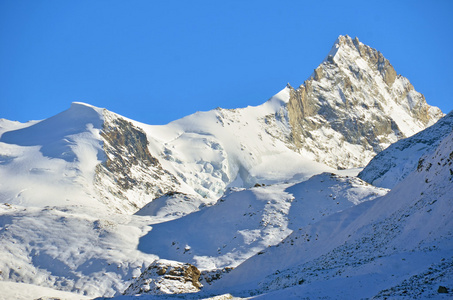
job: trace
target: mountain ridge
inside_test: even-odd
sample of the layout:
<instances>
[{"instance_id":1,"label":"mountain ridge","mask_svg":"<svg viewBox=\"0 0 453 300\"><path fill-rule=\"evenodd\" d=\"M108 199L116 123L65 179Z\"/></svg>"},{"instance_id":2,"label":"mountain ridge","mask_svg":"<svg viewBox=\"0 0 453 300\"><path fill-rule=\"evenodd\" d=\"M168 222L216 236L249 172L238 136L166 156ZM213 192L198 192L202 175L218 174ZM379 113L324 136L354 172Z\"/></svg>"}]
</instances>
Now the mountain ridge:
<instances>
[{"instance_id":1,"label":"mountain ridge","mask_svg":"<svg viewBox=\"0 0 453 300\"><path fill-rule=\"evenodd\" d=\"M380 52L348 36L340 36L325 59L306 82L295 90L289 85L261 105L237 109L217 109L205 112L198 112L165 125L149 125L140 123L104 109L80 102L74 102L69 109L55 116L20 129L4 132L0 137L0 142L26 146L37 145L44 158L63 158L75 172L75 181L89 182L89 188L84 192L94 201L102 202L105 209L134 213L149 202L169 192L180 192L202 198L205 203L215 202L229 186L250 187L258 183L274 183L307 179L316 173L362 167L373 157L392 143L423 129L443 115L439 109L428 106L423 96L415 91L407 79L396 74L393 68ZM78 146L74 139L82 138Z\"/></svg>"},{"instance_id":2,"label":"mountain ridge","mask_svg":"<svg viewBox=\"0 0 453 300\"><path fill-rule=\"evenodd\" d=\"M165 125L143 124L105 109L75 101L69 109L45 120L22 123L0 120L0 205L0 261L0 279L56 288L96 297L120 295L131 285L130 293L163 290L172 291L199 291L200 283L207 286L200 294L237 291L248 297L251 293L287 293L281 287L300 291L296 285L313 293L312 286L324 282L303 274L316 274L321 278L352 282L334 273L351 272L373 267L372 261L380 261L392 271L390 262L403 258L413 263L420 258L429 259L429 264L416 264L422 268L449 263L449 259L436 263L437 258L450 250L448 229L432 226L437 232L428 234L425 229L411 241L410 236L418 229L416 220L446 222L449 200L442 192L450 191L447 162L451 164L451 153L443 153L452 147L448 142L449 115L433 125L443 114L439 109L429 106L407 79L398 74L380 52L347 36L340 36L325 59L299 88L287 86L261 105L235 109L218 108L207 112L198 112ZM410 168L417 167L391 191L368 184L355 176L378 152L385 156L401 143L419 149L420 136L429 136L432 129L436 132L434 147L423 153L417 151L407 164ZM381 291L398 286L391 277L373 277L365 270L365 280L382 280ZM401 237L406 243L419 241L425 243L423 247L408 249L403 242L387 240L392 236ZM442 248L433 259L425 249L436 245ZM382 244L397 246L396 252L382 248ZM262 270L253 262L270 261ZM415 255L405 257L407 249L417 251ZM354 283L364 296L370 293ZM402 153L397 160L401 164L406 154ZM383 173L397 174L391 167ZM439 244L432 243L431 237L438 238Z\"/></svg>"},{"instance_id":3,"label":"mountain ridge","mask_svg":"<svg viewBox=\"0 0 453 300\"><path fill-rule=\"evenodd\" d=\"M427 106L424 97L416 91L407 79L396 73L389 61L378 51L359 42L357 38L353 40L348 36L340 36L327 57L315 70L312 76L296 89L292 88L288 108L292 130L292 138L298 150L312 157L316 150L335 153L334 157L322 159L317 154L314 159L338 168L362 167L375 155L397 140L413 134L435 123L443 114L439 109ZM319 140L319 136L326 133L335 138L336 142L332 143L325 140ZM416 121L410 121L413 117ZM336 151L339 147L342 151Z\"/></svg>"}]
</instances>

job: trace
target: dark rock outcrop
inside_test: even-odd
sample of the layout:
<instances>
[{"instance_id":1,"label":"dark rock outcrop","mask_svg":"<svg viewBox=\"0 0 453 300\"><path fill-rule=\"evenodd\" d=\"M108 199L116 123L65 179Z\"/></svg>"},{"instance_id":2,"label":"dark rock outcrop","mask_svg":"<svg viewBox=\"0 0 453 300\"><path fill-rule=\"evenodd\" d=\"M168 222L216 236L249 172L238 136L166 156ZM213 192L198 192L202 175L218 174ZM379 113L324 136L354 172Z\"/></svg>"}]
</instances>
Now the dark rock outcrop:
<instances>
[{"instance_id":1,"label":"dark rock outcrop","mask_svg":"<svg viewBox=\"0 0 453 300\"><path fill-rule=\"evenodd\" d=\"M140 276L140 277L125 290L124 295L147 294L153 294L157 295L162 294L174 294L198 292L202 286L199 280L201 272L194 265L172 261L164 260L159 260L152 263Z\"/></svg>"},{"instance_id":2,"label":"dark rock outcrop","mask_svg":"<svg viewBox=\"0 0 453 300\"><path fill-rule=\"evenodd\" d=\"M95 185L101 195L101 199L109 205L121 212L133 213L154 199L161 196L170 191L177 190L179 183L175 176L163 168L158 159L152 156L148 148L148 141L145 132L128 121L109 112L105 112L104 116L105 120L101 134L102 140L104 141L103 148L107 158L103 163L97 166L95 178Z\"/></svg>"}]
</instances>

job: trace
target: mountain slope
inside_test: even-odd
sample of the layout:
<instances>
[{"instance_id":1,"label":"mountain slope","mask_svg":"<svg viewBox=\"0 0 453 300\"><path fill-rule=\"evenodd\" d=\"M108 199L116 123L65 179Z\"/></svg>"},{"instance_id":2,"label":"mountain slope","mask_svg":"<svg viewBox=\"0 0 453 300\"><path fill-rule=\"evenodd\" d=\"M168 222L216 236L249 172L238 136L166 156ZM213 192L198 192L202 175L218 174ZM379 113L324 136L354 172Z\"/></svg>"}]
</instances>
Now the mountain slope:
<instances>
[{"instance_id":1,"label":"mountain slope","mask_svg":"<svg viewBox=\"0 0 453 300\"><path fill-rule=\"evenodd\" d=\"M436 148L445 136L453 130L453 112L450 113L438 121L437 123L423 131L408 138L397 142L375 156L365 168L359 173L358 177L376 186L388 188L392 188L401 181L409 174L417 168L419 160L422 156Z\"/></svg>"},{"instance_id":2,"label":"mountain slope","mask_svg":"<svg viewBox=\"0 0 453 300\"><path fill-rule=\"evenodd\" d=\"M422 298L437 295L437 289L439 285L451 288L453 259L451 255L453 250L453 196L453 132L446 136L435 150L420 159L420 168L412 173L384 197L353 207L293 233L280 244L269 248L260 255L256 255L239 266L208 289L220 292L227 291L241 296L273 292L258 298L291 298L291 295L302 295L314 299L355 298L372 297L381 298L402 296Z\"/></svg>"},{"instance_id":3,"label":"mountain slope","mask_svg":"<svg viewBox=\"0 0 453 300\"><path fill-rule=\"evenodd\" d=\"M148 224L149 218L114 214L106 214L95 216L89 207L69 207L65 208L50 206L40 208L23 206L11 204L0 204L0 280L24 283L87 295L93 297L102 296L113 296L127 288L129 282L135 276L139 276L144 269L158 257L154 255L141 252L137 248L140 237L149 230Z\"/></svg>"},{"instance_id":4,"label":"mountain slope","mask_svg":"<svg viewBox=\"0 0 453 300\"><path fill-rule=\"evenodd\" d=\"M82 205L90 207L97 206L96 195L94 189L94 179L96 166L105 159L100 133L103 123L102 110L90 106L74 103L71 108L51 118L38 122L31 122L24 126L20 124L3 133L0 139L0 147L2 162L0 166L0 190L2 202L33 206L56 205Z\"/></svg>"},{"instance_id":5,"label":"mountain slope","mask_svg":"<svg viewBox=\"0 0 453 300\"><path fill-rule=\"evenodd\" d=\"M80 103L73 103L69 109L53 117L39 122L31 123L26 127L19 125L17 129L4 132L0 138L0 144L2 163L0 167L2 201L29 206L60 205L81 205L98 209L129 213L133 212L155 198L178 186L177 180L160 166L159 161L149 153L146 136L141 129L135 127L122 117L103 109Z\"/></svg>"},{"instance_id":6,"label":"mountain slope","mask_svg":"<svg viewBox=\"0 0 453 300\"><path fill-rule=\"evenodd\" d=\"M188 262L203 270L235 266L244 260L269 246L278 243L295 229L315 222L329 215L365 201L384 195L388 191L373 187L358 179L340 176L328 172L315 176L304 182L293 185L277 185L257 187L245 190L233 190L226 196L221 198L216 205L207 207L199 211L172 221L152 225L152 230L140 239L139 249L144 252L155 254L162 258L179 261Z\"/></svg>"}]
</instances>

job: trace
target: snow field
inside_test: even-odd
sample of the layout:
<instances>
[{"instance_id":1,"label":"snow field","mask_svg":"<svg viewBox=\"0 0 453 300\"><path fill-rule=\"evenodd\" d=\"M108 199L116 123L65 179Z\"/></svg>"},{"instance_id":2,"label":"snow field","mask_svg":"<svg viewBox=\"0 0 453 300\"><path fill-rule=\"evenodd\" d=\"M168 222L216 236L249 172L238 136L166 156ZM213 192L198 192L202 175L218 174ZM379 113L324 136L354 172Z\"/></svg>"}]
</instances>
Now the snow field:
<instances>
[{"instance_id":1,"label":"snow field","mask_svg":"<svg viewBox=\"0 0 453 300\"><path fill-rule=\"evenodd\" d=\"M420 298L433 297L447 300L448 295L439 294L437 290L438 286L447 286L450 290L453 277L452 265L453 233L452 229L453 203L452 167L453 157L453 132L443 140L436 150L429 153L423 159L422 167L412 173L385 196L358 205L332 215L292 233L279 244L264 251L246 261L207 289L216 293L221 293L227 290L232 294L243 297L257 295L263 299L282 298L294 298L303 295L311 299L328 299L364 297L387 298Z\"/></svg>"}]
</instances>

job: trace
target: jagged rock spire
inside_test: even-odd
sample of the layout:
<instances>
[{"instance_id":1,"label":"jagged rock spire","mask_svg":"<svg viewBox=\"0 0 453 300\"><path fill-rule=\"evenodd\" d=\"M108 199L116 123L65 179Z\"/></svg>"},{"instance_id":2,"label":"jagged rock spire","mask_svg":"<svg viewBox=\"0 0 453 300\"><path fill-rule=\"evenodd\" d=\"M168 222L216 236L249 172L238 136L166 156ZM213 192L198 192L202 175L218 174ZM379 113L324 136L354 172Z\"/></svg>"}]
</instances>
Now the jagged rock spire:
<instances>
[{"instance_id":1,"label":"jagged rock spire","mask_svg":"<svg viewBox=\"0 0 453 300\"><path fill-rule=\"evenodd\" d=\"M297 89L292 89L288 105L289 117L292 130L292 138L295 148L330 166L342 168L358 167L397 140L410 136L435 123L444 114L437 108L427 105L424 96L416 91L407 79L397 74L390 62L378 51L346 35L339 36L325 60L316 68L311 76Z\"/></svg>"}]
</instances>

